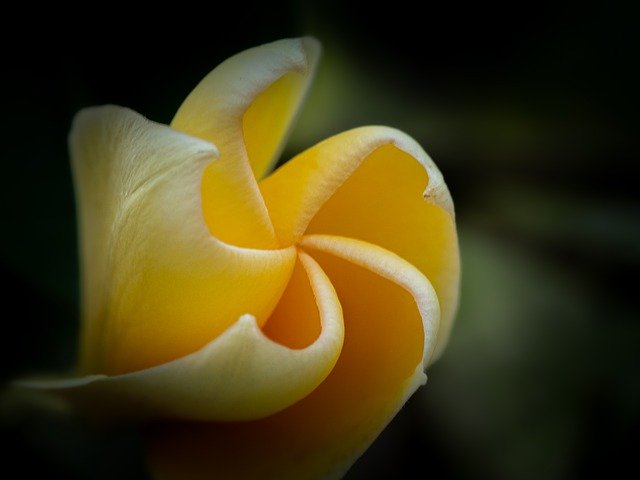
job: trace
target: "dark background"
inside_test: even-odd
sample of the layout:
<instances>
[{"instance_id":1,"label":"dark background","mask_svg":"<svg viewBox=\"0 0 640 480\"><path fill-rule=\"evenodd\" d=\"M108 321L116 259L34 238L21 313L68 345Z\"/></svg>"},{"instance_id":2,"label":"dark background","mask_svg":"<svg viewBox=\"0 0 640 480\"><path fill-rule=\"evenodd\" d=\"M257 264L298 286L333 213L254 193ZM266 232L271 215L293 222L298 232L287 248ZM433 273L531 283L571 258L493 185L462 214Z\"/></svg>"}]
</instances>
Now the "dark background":
<instances>
[{"instance_id":1,"label":"dark background","mask_svg":"<svg viewBox=\"0 0 640 480\"><path fill-rule=\"evenodd\" d=\"M620 4L516 3L506 6L482 2L473 8L459 3L425 3L424 14L395 0L383 7L334 1L288 2L275 5L245 3L205 11L178 4L149 16L133 16L130 8L108 4L89 12L18 11L4 18L16 31L2 33L2 82L3 92L0 265L3 284L3 325L0 370L2 382L30 373L70 370L74 364L78 321L78 289L74 203L65 139L74 113L83 106L110 103L126 106L165 124L195 84L219 62L243 49L280 38L311 34L323 41L324 55L316 83L284 158L338 131L364 124L387 124L404 130L419 140L441 169L456 203L463 265L462 304L450 344L442 360L429 370L429 380L350 472L346 479L399 478L506 479L562 479L612 477L634 469L640 431L639 320L634 296L640 259L640 203L637 193L637 12ZM4 398L0 403L3 469L52 478L145 479L139 438L128 430L96 431L82 423Z\"/></svg>"}]
</instances>

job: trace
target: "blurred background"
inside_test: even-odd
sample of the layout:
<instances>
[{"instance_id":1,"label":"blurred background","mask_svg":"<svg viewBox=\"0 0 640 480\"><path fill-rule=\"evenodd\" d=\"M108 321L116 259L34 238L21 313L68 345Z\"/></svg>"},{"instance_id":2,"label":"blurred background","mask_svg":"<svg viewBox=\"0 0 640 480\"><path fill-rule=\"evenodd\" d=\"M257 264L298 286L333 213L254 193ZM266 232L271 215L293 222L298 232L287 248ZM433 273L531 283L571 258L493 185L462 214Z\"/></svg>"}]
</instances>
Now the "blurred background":
<instances>
[{"instance_id":1,"label":"blurred background","mask_svg":"<svg viewBox=\"0 0 640 480\"><path fill-rule=\"evenodd\" d=\"M168 123L185 96L218 62L246 48L280 38L310 34L323 41L324 53L317 78L284 159L332 134L362 124L387 124L408 132L420 142L442 170L456 204L463 267L462 302L448 351L429 371L429 380L346 476L347 480L389 478L496 479L501 480L609 478L634 469L640 431L639 319L635 299L640 253L640 200L637 194L637 12L616 3L513 2L507 6L481 2L472 7L446 2L426 2L418 10L397 0L384 6L317 0L231 5L212 14L182 6L144 18L111 4L93 12L21 12L12 17L19 34L1 33L3 98L0 262L4 314L0 368L2 383L28 373L70 370L74 364L78 323L78 285L74 202L65 141L74 112L85 106L108 103L127 106L158 122ZM72 419L4 401L0 403L3 467L49 478L146 479L140 440L132 430L96 431Z\"/></svg>"}]
</instances>

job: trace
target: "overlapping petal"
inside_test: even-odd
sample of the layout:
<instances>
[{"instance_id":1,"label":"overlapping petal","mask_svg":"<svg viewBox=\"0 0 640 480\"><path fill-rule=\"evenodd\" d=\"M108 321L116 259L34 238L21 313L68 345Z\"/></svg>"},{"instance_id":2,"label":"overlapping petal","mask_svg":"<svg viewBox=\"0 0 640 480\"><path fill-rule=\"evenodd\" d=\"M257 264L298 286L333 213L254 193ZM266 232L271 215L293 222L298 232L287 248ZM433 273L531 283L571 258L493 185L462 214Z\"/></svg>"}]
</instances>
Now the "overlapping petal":
<instances>
[{"instance_id":1,"label":"overlapping petal","mask_svg":"<svg viewBox=\"0 0 640 480\"><path fill-rule=\"evenodd\" d=\"M338 362L326 380L308 396L285 410L269 417L251 422L209 423L168 423L154 428L150 434L150 459L154 475L159 479L205 480L212 477L242 479L300 479L339 478L369 445L418 386L424 383L423 365L426 352L432 351L439 317L438 301L435 292L424 275L395 254L365 242L329 236L316 236L303 239L302 246L323 268L335 288L343 308L345 321L345 342Z\"/></svg>"},{"instance_id":2,"label":"overlapping petal","mask_svg":"<svg viewBox=\"0 0 640 480\"><path fill-rule=\"evenodd\" d=\"M75 120L70 140L78 200L81 246L83 294L82 371L86 373L118 374L143 369L176 359L198 350L220 334L245 313L253 314L260 326L265 322L286 286L296 260L295 249L253 250L227 245L211 235L203 220L199 191L203 168L214 160L217 150L210 144L149 121L132 111L117 107L102 107L83 111Z\"/></svg>"},{"instance_id":3,"label":"overlapping petal","mask_svg":"<svg viewBox=\"0 0 640 480\"><path fill-rule=\"evenodd\" d=\"M244 315L221 335L200 350L172 362L123 375L93 375L67 380L23 382L24 386L54 392L67 398L77 408L105 418L146 419L157 417L202 420L246 420L264 417L294 404L315 389L331 371L341 351L344 333L341 308L332 285L318 264L305 254L300 254L300 265L291 283L297 291L309 290L311 294L302 299L298 296L285 301L299 301L299 308L311 317L296 316L296 320L303 324L318 318L320 325L320 335L304 349L293 349L271 340L264 335L252 315Z\"/></svg>"},{"instance_id":4,"label":"overlapping petal","mask_svg":"<svg viewBox=\"0 0 640 480\"><path fill-rule=\"evenodd\" d=\"M434 359L438 357L447 341L458 302L459 258L453 206L449 192L437 167L417 143L404 133L387 127L364 127L351 130L332 137L305 151L284 165L259 184L281 245L293 245L306 233L335 235L360 239L383 247L399 255L418 268L431 282L437 293L442 312L439 334Z\"/></svg>"},{"instance_id":5,"label":"overlapping petal","mask_svg":"<svg viewBox=\"0 0 640 480\"><path fill-rule=\"evenodd\" d=\"M266 174L281 152L293 119L313 77L320 50L319 42L310 38L282 40L247 50L226 60L203 79L182 104L170 126L215 144L220 150L220 160L209 166L204 175L201 189L204 215L211 232L222 240L236 245L257 248L274 248L277 244L269 217L255 180Z\"/></svg>"}]
</instances>

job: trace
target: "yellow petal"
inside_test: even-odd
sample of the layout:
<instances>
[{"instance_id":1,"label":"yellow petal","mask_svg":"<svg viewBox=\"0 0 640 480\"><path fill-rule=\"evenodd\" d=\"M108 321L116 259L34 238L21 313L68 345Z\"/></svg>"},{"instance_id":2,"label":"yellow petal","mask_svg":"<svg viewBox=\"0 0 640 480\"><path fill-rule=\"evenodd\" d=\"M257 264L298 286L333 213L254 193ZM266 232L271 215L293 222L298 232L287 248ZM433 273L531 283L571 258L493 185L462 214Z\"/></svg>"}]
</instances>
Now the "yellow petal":
<instances>
[{"instance_id":1,"label":"yellow petal","mask_svg":"<svg viewBox=\"0 0 640 480\"><path fill-rule=\"evenodd\" d=\"M391 253L359 241L327 237L313 237L303 240L304 248L324 269L335 287L344 311L345 339L342 352L334 369L324 382L307 397L283 411L261 420L239 423L168 423L155 428L150 434L150 461L156 478L164 480L176 479L193 480L216 478L252 479L306 479L339 478L363 452L395 414L410 394L424 382L423 361L433 346L433 340L439 317L438 303L435 293L424 276L404 260Z\"/></svg>"},{"instance_id":2,"label":"yellow petal","mask_svg":"<svg viewBox=\"0 0 640 480\"><path fill-rule=\"evenodd\" d=\"M313 77L320 50L318 42L310 38L278 41L247 50L226 60L201 81L184 102L171 123L172 127L215 144L220 150L220 161L210 166L205 173L202 187L205 218L212 233L224 241L241 246L260 248L273 248L276 244L273 229L255 180L266 174L281 152L292 121Z\"/></svg>"},{"instance_id":3,"label":"yellow petal","mask_svg":"<svg viewBox=\"0 0 640 480\"><path fill-rule=\"evenodd\" d=\"M285 288L295 263L295 248L261 251L230 246L211 236L203 219L199 191L203 168L215 158L216 150L213 145L152 122L127 109L108 106L83 110L75 119L70 138L70 145L79 211L83 296L81 351L81 370L85 373L118 374L146 368L180 358L201 348L219 335L244 314L252 314L262 326Z\"/></svg>"},{"instance_id":4,"label":"yellow petal","mask_svg":"<svg viewBox=\"0 0 640 480\"><path fill-rule=\"evenodd\" d=\"M357 239L328 235L305 235L298 244L303 248L311 252L318 251L328 253L371 271L403 288L411 294L423 322L424 343L423 347L422 366L426 367L431 356L435 349L440 320L440 307L436 292L427 278L415 267L392 252L375 245ZM375 303L385 303L387 299L383 296L377 297L371 295L370 302ZM407 345L411 344L414 339L408 337ZM402 317L399 312L390 318ZM374 308L385 309L383 305ZM334 274L332 281L336 278Z\"/></svg>"},{"instance_id":5,"label":"yellow petal","mask_svg":"<svg viewBox=\"0 0 640 480\"><path fill-rule=\"evenodd\" d=\"M200 350L177 360L144 370L116 376L94 375L69 380L21 382L22 386L56 393L65 397L78 409L93 412L105 417L129 417L138 420L153 417L205 420L245 420L263 417L283 409L305 397L323 381L335 365L342 347L344 332L341 307L330 281L314 260L302 253L300 257L300 267L292 281L300 284L293 291L310 290L300 308L320 320L321 331L317 339L304 349L292 349L271 340L264 335L251 315L244 315L221 335ZM297 316L297 322L302 323L309 320Z\"/></svg>"},{"instance_id":6,"label":"yellow petal","mask_svg":"<svg viewBox=\"0 0 640 480\"><path fill-rule=\"evenodd\" d=\"M321 321L313 290L309 285L308 276L301 261L298 261L288 285L279 301L277 306L261 329L266 336L280 344L295 349L302 349L316 341L321 332ZM302 258L306 257L302 253Z\"/></svg>"},{"instance_id":7,"label":"yellow petal","mask_svg":"<svg viewBox=\"0 0 640 480\"><path fill-rule=\"evenodd\" d=\"M289 245L298 241L304 233L327 234L356 238L381 246L399 255L417 267L432 283L438 295L442 312L438 342L434 359L438 357L446 344L458 304L459 256L453 205L449 192L438 169L418 144L402 132L387 127L363 127L334 136L300 154L260 183L261 188L278 237L282 245Z\"/></svg>"}]
</instances>

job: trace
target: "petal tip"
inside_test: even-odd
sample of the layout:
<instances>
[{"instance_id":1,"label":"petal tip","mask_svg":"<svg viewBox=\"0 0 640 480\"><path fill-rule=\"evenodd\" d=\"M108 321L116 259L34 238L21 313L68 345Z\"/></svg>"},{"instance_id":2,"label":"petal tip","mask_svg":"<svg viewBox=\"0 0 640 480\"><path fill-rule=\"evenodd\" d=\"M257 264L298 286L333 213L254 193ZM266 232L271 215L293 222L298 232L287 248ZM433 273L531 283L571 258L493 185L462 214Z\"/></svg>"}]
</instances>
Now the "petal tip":
<instances>
[{"instance_id":1,"label":"petal tip","mask_svg":"<svg viewBox=\"0 0 640 480\"><path fill-rule=\"evenodd\" d=\"M301 45L306 57L307 71L313 71L316 67L318 63L320 57L322 53L322 45L320 41L314 37L310 36L307 36L300 38Z\"/></svg>"}]
</instances>

